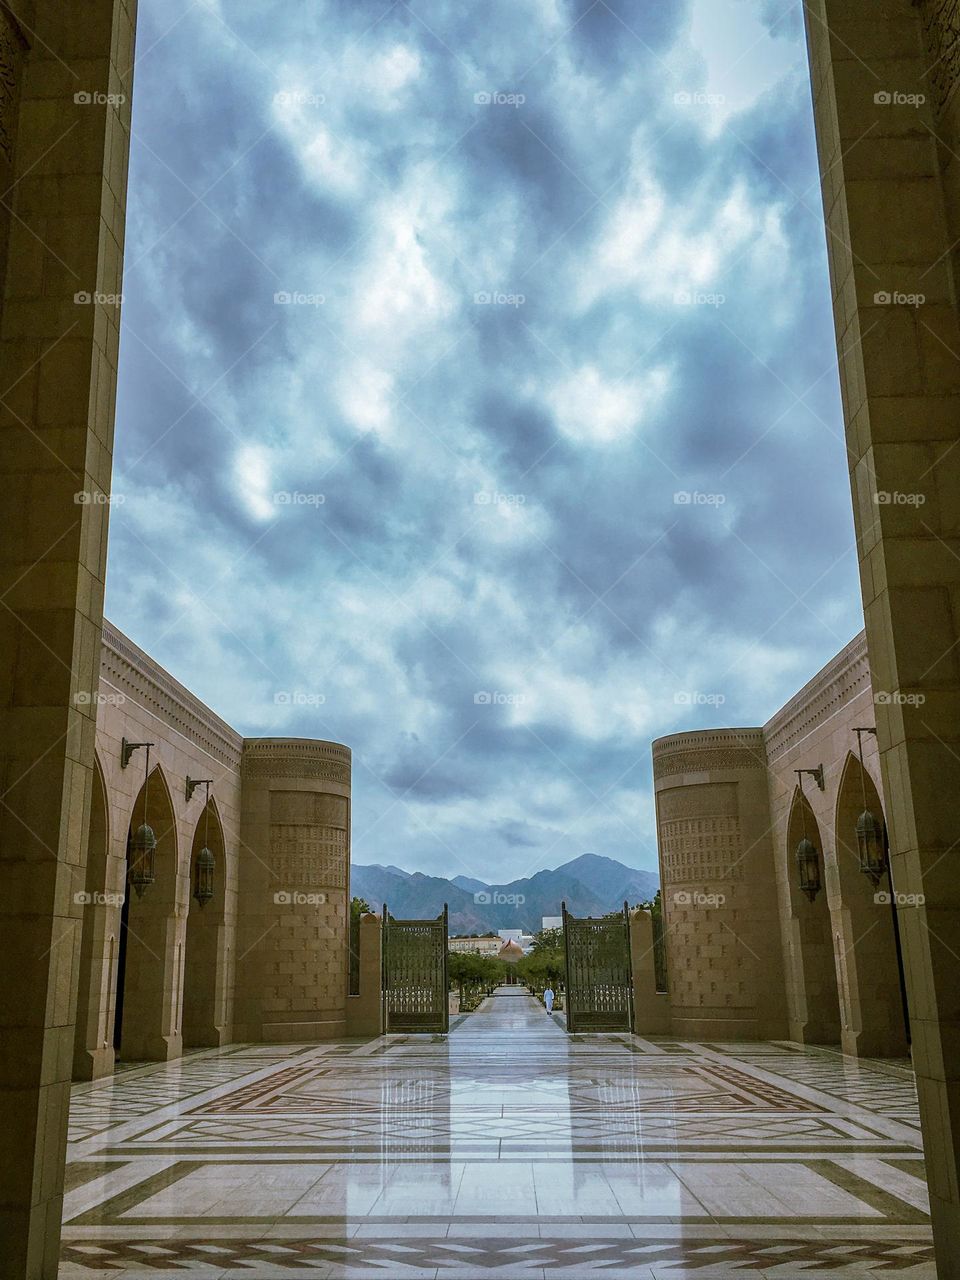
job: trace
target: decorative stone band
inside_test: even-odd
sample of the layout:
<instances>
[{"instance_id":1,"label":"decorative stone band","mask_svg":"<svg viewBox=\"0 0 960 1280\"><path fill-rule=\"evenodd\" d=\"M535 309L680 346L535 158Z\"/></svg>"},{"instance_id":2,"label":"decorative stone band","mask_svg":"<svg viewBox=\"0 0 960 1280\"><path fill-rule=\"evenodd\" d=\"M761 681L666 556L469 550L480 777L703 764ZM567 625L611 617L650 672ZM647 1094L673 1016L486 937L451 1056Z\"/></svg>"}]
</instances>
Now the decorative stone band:
<instances>
[{"instance_id":1,"label":"decorative stone band","mask_svg":"<svg viewBox=\"0 0 960 1280\"><path fill-rule=\"evenodd\" d=\"M913 0L920 11L926 43L930 58L929 80L935 112L939 117L944 113L960 81L960 0Z\"/></svg>"},{"instance_id":2,"label":"decorative stone band","mask_svg":"<svg viewBox=\"0 0 960 1280\"><path fill-rule=\"evenodd\" d=\"M348 747L336 743L313 740L248 740L244 741L241 768L242 777L253 779L313 779L349 785L351 778L351 753Z\"/></svg>"},{"instance_id":3,"label":"decorative stone band","mask_svg":"<svg viewBox=\"0 0 960 1280\"><path fill-rule=\"evenodd\" d=\"M653 745L653 769L655 779L678 774L710 772L724 770L766 769L766 755L762 729L708 731L673 735L657 740Z\"/></svg>"}]
</instances>

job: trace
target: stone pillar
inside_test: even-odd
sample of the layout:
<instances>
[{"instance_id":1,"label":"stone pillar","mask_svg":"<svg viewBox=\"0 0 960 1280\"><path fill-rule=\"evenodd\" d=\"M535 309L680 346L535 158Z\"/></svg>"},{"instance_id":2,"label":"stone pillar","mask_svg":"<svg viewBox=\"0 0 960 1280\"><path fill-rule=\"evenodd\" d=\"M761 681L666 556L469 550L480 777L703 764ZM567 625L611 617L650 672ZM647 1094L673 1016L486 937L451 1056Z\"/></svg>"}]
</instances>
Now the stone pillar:
<instances>
[{"instance_id":1,"label":"stone pillar","mask_svg":"<svg viewBox=\"0 0 960 1280\"><path fill-rule=\"evenodd\" d=\"M380 916L368 913L361 917L359 932L359 993L355 996L349 996L347 1002L347 1033L351 1036L375 1037L383 1034L382 951L382 921Z\"/></svg>"},{"instance_id":2,"label":"stone pillar","mask_svg":"<svg viewBox=\"0 0 960 1280\"><path fill-rule=\"evenodd\" d=\"M958 99L958 0L807 0L805 8L848 451L873 689L886 700L875 708L895 884L899 893L924 895L925 906L900 915L937 1262L941 1280L960 1278L960 989L960 887L956 796L960 793L960 345L953 260L958 236Z\"/></svg>"},{"instance_id":3,"label":"stone pillar","mask_svg":"<svg viewBox=\"0 0 960 1280\"><path fill-rule=\"evenodd\" d=\"M761 729L689 732L658 739L652 746L672 1034L688 1039L776 1039L787 1035L787 1018L784 974L772 852L765 749Z\"/></svg>"},{"instance_id":4,"label":"stone pillar","mask_svg":"<svg viewBox=\"0 0 960 1280\"><path fill-rule=\"evenodd\" d=\"M240 933L236 1007L239 1038L267 1042L312 1041L345 1035L349 939L350 809L350 750L339 744L309 739L245 739L241 767Z\"/></svg>"},{"instance_id":5,"label":"stone pillar","mask_svg":"<svg viewBox=\"0 0 960 1280\"><path fill-rule=\"evenodd\" d=\"M650 913L639 908L630 915L630 938L634 1003L634 1032L641 1036L658 1034L667 1035L671 1033L671 1013L668 993L657 991L654 952L653 922Z\"/></svg>"},{"instance_id":6,"label":"stone pillar","mask_svg":"<svg viewBox=\"0 0 960 1280\"><path fill-rule=\"evenodd\" d=\"M0 545L0 796L0 1041L0 1124L4 1153L0 1171L0 1277L52 1277L57 1273L68 1101L73 1051L82 892L93 765L106 536L106 497L110 491L135 5L121 0L88 0L81 6L57 0L27 0L0 10L0 146L5 209L0 222L0 495L3 535Z\"/></svg>"}]
</instances>

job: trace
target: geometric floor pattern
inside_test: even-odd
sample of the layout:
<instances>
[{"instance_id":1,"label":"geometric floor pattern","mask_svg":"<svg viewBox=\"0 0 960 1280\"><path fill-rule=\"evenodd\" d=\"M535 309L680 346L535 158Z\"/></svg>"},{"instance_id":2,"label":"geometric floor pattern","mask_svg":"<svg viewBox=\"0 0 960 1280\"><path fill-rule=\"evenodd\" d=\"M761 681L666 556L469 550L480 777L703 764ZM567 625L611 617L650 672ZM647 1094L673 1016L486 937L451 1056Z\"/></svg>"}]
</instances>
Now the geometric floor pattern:
<instances>
[{"instance_id":1,"label":"geometric floor pattern","mask_svg":"<svg viewBox=\"0 0 960 1280\"><path fill-rule=\"evenodd\" d=\"M700 1044L617 1035L568 1035L522 990L507 988L460 1022L447 1037L396 1036L313 1045L229 1046L167 1064L146 1064L73 1091L61 1280L246 1277L251 1280L291 1277L628 1277L632 1280L853 1277L936 1280L913 1081L903 1064L855 1062L832 1052L783 1044Z\"/></svg>"}]
</instances>

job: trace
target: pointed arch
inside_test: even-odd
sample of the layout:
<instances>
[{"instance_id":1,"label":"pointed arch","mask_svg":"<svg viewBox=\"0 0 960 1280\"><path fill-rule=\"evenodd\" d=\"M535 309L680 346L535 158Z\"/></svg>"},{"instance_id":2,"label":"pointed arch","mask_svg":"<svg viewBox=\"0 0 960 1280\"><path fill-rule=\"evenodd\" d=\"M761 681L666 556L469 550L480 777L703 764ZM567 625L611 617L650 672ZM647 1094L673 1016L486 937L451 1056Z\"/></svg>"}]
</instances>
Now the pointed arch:
<instances>
[{"instance_id":1,"label":"pointed arch","mask_svg":"<svg viewBox=\"0 0 960 1280\"><path fill-rule=\"evenodd\" d=\"M161 764L157 763L141 785L131 811L127 834L129 875L129 840L138 827L147 822L156 836L155 879L140 895L126 880L120 935L114 1039L115 1049L127 1061L165 1060L180 1054L180 1013L177 996L179 977L176 973L175 916L179 868L177 824L172 792Z\"/></svg>"},{"instance_id":2,"label":"pointed arch","mask_svg":"<svg viewBox=\"0 0 960 1280\"><path fill-rule=\"evenodd\" d=\"M848 752L841 773L835 804L834 835L841 910L841 928L846 962L852 1048L863 1056L902 1056L907 1047L889 875L885 872L877 885L861 871L856 829L859 816L866 808L886 826L882 802L872 776L852 750Z\"/></svg>"},{"instance_id":3,"label":"pointed arch","mask_svg":"<svg viewBox=\"0 0 960 1280\"><path fill-rule=\"evenodd\" d=\"M792 962L792 980L794 985L792 1014L797 1020L796 1035L803 1043L840 1044L841 1032L838 979L826 883L826 861L821 829L810 803L802 789L797 785L792 799L787 824L785 856L791 907L789 944ZM795 855L798 844L804 836L814 844L819 854L821 871L821 890L812 901L801 889Z\"/></svg>"},{"instance_id":4,"label":"pointed arch","mask_svg":"<svg viewBox=\"0 0 960 1280\"><path fill-rule=\"evenodd\" d=\"M192 1047L218 1045L223 1042L224 1029L220 1021L225 960L223 949L226 873L226 845L222 820L215 795L211 794L209 801L203 805L195 825L190 854L190 898L187 918L183 1002L183 1044ZM213 897L202 907L193 895L197 862L203 848L208 848L214 858Z\"/></svg>"}]
</instances>

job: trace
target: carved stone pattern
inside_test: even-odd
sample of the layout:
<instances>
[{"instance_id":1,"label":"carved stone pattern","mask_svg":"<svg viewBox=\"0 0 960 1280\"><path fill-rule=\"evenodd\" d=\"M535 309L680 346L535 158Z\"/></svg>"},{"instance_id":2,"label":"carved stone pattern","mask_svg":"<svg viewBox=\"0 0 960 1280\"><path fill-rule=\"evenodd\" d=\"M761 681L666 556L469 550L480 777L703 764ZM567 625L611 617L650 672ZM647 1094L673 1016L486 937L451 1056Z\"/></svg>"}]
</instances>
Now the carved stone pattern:
<instances>
[{"instance_id":1,"label":"carved stone pattern","mask_svg":"<svg viewBox=\"0 0 960 1280\"><path fill-rule=\"evenodd\" d=\"M656 778L679 773L694 773L723 770L742 769L765 769L766 764L762 754L751 750L704 749L693 751L682 751L656 758L654 764L654 772Z\"/></svg>"},{"instance_id":2,"label":"carved stone pattern","mask_svg":"<svg viewBox=\"0 0 960 1280\"><path fill-rule=\"evenodd\" d=\"M331 794L296 791L275 791L270 792L270 822L276 824L321 824L345 829L347 825L347 802L345 798Z\"/></svg>"},{"instance_id":3,"label":"carved stone pattern","mask_svg":"<svg viewBox=\"0 0 960 1280\"><path fill-rule=\"evenodd\" d=\"M736 783L708 783L675 787L662 791L657 798L658 815L661 821L682 818L707 818L711 819L735 817L739 814Z\"/></svg>"},{"instance_id":4,"label":"carved stone pattern","mask_svg":"<svg viewBox=\"0 0 960 1280\"><path fill-rule=\"evenodd\" d=\"M920 0L920 10L926 43L932 64L929 74L935 111L939 115L943 113L960 79L960 0Z\"/></svg>"},{"instance_id":5,"label":"carved stone pattern","mask_svg":"<svg viewBox=\"0 0 960 1280\"><path fill-rule=\"evenodd\" d=\"M0 6L0 156L7 166L11 166L13 161L19 98L19 87L24 48L22 37L5 9Z\"/></svg>"},{"instance_id":6,"label":"carved stone pattern","mask_svg":"<svg viewBox=\"0 0 960 1280\"><path fill-rule=\"evenodd\" d=\"M779 757L803 740L819 724L829 719L841 706L845 706L870 688L870 675L865 633L861 632L828 666L792 698L764 727L768 761Z\"/></svg>"},{"instance_id":7,"label":"carved stone pattern","mask_svg":"<svg viewBox=\"0 0 960 1280\"><path fill-rule=\"evenodd\" d=\"M271 757L257 758L250 758L245 753L242 761L241 772L243 778L258 779L286 779L297 778L325 780L350 785L350 767L332 760L305 761Z\"/></svg>"},{"instance_id":8,"label":"carved stone pattern","mask_svg":"<svg viewBox=\"0 0 960 1280\"><path fill-rule=\"evenodd\" d=\"M662 822L660 826L660 849L665 883L669 885L737 879L741 879L743 874L741 829L738 818L698 818Z\"/></svg>"},{"instance_id":9,"label":"carved stone pattern","mask_svg":"<svg viewBox=\"0 0 960 1280\"><path fill-rule=\"evenodd\" d=\"M347 836L345 829L317 824L287 825L272 824L270 829L269 854L271 869L284 887L299 888L346 888L348 855Z\"/></svg>"}]
</instances>

